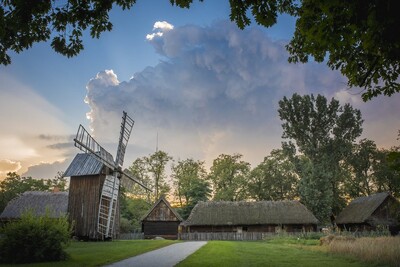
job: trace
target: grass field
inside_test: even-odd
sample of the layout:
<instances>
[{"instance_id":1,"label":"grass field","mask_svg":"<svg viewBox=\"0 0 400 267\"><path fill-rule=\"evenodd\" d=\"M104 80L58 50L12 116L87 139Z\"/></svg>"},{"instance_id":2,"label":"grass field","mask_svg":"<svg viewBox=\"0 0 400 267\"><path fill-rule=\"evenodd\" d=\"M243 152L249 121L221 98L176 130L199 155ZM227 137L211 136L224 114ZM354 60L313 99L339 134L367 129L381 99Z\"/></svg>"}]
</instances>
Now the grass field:
<instances>
[{"instance_id":1,"label":"grass field","mask_svg":"<svg viewBox=\"0 0 400 267\"><path fill-rule=\"evenodd\" d=\"M244 266L260 266L283 267L295 266L316 267L342 267L368 267L387 266L389 265L374 263L367 263L357 259L358 255L345 256L343 251L332 251L332 248L326 245L319 247L319 240L315 239L279 238L275 238L267 241L255 241L251 242L239 241L210 241L205 245L178 265L179 267L192 266L225 266L229 267ZM24 264L18 266L53 266L57 267L72 266L101 266L175 243L178 241L160 240L134 240L130 241L96 242L73 242L66 250L70 256L69 260L62 262L55 262L31 264ZM388 245L398 251L398 243L391 243ZM375 243L375 240L367 240L367 244ZM395 263L391 266L400 266ZM10 265L0 265L1 266L12 266Z\"/></svg>"},{"instance_id":2,"label":"grass field","mask_svg":"<svg viewBox=\"0 0 400 267\"><path fill-rule=\"evenodd\" d=\"M192 266L248 266L262 266L285 267L299 266L310 267L339 267L343 266L356 267L379 266L377 265L370 265L353 258L333 255L327 252L325 248L317 245L318 240L285 240L278 239L267 242L240 242L218 241L211 241L199 250L183 261L178 265L179 267Z\"/></svg>"},{"instance_id":3,"label":"grass field","mask_svg":"<svg viewBox=\"0 0 400 267\"><path fill-rule=\"evenodd\" d=\"M70 257L67 261L30 264L22 264L17 266L41 266L47 267L48 266L61 267L72 266L76 267L80 266L85 267L96 266L100 266L114 262L149 251L169 245L177 241L163 240L131 240L129 241L97 242L72 242L66 250ZM15 266L17 265L0 265L1 266Z\"/></svg>"}]
</instances>

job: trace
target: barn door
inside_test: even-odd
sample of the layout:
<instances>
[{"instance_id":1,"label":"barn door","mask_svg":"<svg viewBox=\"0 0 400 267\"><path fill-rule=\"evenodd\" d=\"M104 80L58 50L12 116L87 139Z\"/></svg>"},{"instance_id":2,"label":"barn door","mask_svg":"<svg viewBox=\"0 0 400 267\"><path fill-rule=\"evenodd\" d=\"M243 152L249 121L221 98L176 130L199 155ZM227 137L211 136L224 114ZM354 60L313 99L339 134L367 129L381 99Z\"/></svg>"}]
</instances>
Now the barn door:
<instances>
[{"instance_id":1,"label":"barn door","mask_svg":"<svg viewBox=\"0 0 400 267\"><path fill-rule=\"evenodd\" d=\"M120 181L116 176L107 175L105 179L101 194L99 210L98 221L98 232L104 236L105 238L113 236L113 232L115 220L119 189L119 185Z\"/></svg>"}]
</instances>

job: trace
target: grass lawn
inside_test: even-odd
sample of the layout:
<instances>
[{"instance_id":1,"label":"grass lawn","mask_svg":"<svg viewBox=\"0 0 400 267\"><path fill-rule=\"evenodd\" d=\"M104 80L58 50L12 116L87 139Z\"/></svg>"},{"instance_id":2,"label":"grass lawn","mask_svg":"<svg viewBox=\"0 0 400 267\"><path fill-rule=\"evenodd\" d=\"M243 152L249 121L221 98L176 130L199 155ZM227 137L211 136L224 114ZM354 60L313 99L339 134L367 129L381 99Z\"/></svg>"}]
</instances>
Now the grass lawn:
<instances>
[{"instance_id":1,"label":"grass lawn","mask_svg":"<svg viewBox=\"0 0 400 267\"><path fill-rule=\"evenodd\" d=\"M175 243L177 241L163 240L130 240L128 241L96 242L76 242L78 241L71 242L70 246L66 250L70 257L67 261L31 264L22 264L17 266L53 266L57 267L72 266L83 266L87 267L94 266L100 266L121 260L133 256L140 254ZM0 266L12 266L10 265L1 265Z\"/></svg>"},{"instance_id":2,"label":"grass lawn","mask_svg":"<svg viewBox=\"0 0 400 267\"><path fill-rule=\"evenodd\" d=\"M318 267L338 267L342 266L357 267L378 266L376 265L370 265L348 257L335 256L324 251L322 247L316 245L318 240L300 240L298 244L292 240L278 240L254 242L245 242L238 241L234 242L226 241L210 241L203 247L180 263L178 267L191 266L261 266L284 267L300 266L309 267L313 266Z\"/></svg>"}]
</instances>

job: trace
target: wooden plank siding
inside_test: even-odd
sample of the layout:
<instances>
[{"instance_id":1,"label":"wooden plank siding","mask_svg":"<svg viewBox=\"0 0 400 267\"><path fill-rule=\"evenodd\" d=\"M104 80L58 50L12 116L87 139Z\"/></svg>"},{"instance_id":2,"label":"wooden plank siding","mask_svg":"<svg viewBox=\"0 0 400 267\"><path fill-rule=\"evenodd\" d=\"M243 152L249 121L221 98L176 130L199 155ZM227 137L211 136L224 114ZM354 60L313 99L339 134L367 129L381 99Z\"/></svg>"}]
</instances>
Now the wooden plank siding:
<instances>
[{"instance_id":1,"label":"wooden plank siding","mask_svg":"<svg viewBox=\"0 0 400 267\"><path fill-rule=\"evenodd\" d=\"M267 233L286 232L290 233L315 231L317 230L315 225L304 225L300 224L288 225L282 225L272 224L270 225L248 225L228 226L230 225L222 226L187 226L181 225L183 232L191 233L210 232L214 233L223 232L242 233L240 232L257 233Z\"/></svg>"},{"instance_id":2,"label":"wooden plank siding","mask_svg":"<svg viewBox=\"0 0 400 267\"><path fill-rule=\"evenodd\" d=\"M158 236L169 239L177 239L178 229L179 224L182 222L182 219L176 211L172 208L167 200L162 196L153 206L149 211L146 216L143 217L142 222L142 231L144 234L144 238L148 239L153 238Z\"/></svg>"},{"instance_id":3,"label":"wooden plank siding","mask_svg":"<svg viewBox=\"0 0 400 267\"><path fill-rule=\"evenodd\" d=\"M197 232L193 233L179 233L179 239L182 240L206 240L204 241L213 240L223 240L240 241L244 241L244 240L248 241L263 240L267 238L275 235L275 233L257 232L244 232L240 233L234 232Z\"/></svg>"},{"instance_id":4,"label":"wooden plank siding","mask_svg":"<svg viewBox=\"0 0 400 267\"><path fill-rule=\"evenodd\" d=\"M102 239L102 236L98 232L98 216L101 192L102 187L105 179L105 174L99 175L77 176L72 176L70 182L69 197L68 206L69 220L74 224L74 235L79 238L90 239ZM116 229L114 236L116 237L119 233L119 202L117 206L117 211L114 229Z\"/></svg>"},{"instance_id":5,"label":"wooden plank siding","mask_svg":"<svg viewBox=\"0 0 400 267\"><path fill-rule=\"evenodd\" d=\"M144 237L147 239L156 237L158 236L169 239L176 239L177 237L178 231L178 227L180 223L179 221L145 221L147 222L143 222L142 227L144 233L145 233Z\"/></svg>"}]
</instances>

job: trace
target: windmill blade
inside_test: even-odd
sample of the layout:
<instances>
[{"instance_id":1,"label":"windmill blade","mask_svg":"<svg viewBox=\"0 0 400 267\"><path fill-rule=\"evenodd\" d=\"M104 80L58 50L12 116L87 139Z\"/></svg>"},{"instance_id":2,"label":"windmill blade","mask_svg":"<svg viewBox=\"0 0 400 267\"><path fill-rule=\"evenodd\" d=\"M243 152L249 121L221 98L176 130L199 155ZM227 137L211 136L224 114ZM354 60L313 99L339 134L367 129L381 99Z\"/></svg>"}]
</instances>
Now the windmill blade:
<instances>
[{"instance_id":1,"label":"windmill blade","mask_svg":"<svg viewBox=\"0 0 400 267\"><path fill-rule=\"evenodd\" d=\"M95 140L87 131L82 125L80 125L75 139L74 138L75 144L75 146L85 153L89 153L94 156L107 166L112 169L114 170L116 168L112 155L97 143Z\"/></svg>"},{"instance_id":2,"label":"windmill blade","mask_svg":"<svg viewBox=\"0 0 400 267\"><path fill-rule=\"evenodd\" d=\"M126 149L134 123L133 119L129 117L125 111L123 111L123 115L122 119L120 135L116 158L116 165L122 168L123 164L124 157Z\"/></svg>"},{"instance_id":3,"label":"windmill blade","mask_svg":"<svg viewBox=\"0 0 400 267\"><path fill-rule=\"evenodd\" d=\"M124 170L122 173L121 182L123 186L127 188L131 188L134 184L138 184L139 185L148 191L152 191L152 190L137 179L131 175L131 174L128 170Z\"/></svg>"}]
</instances>

